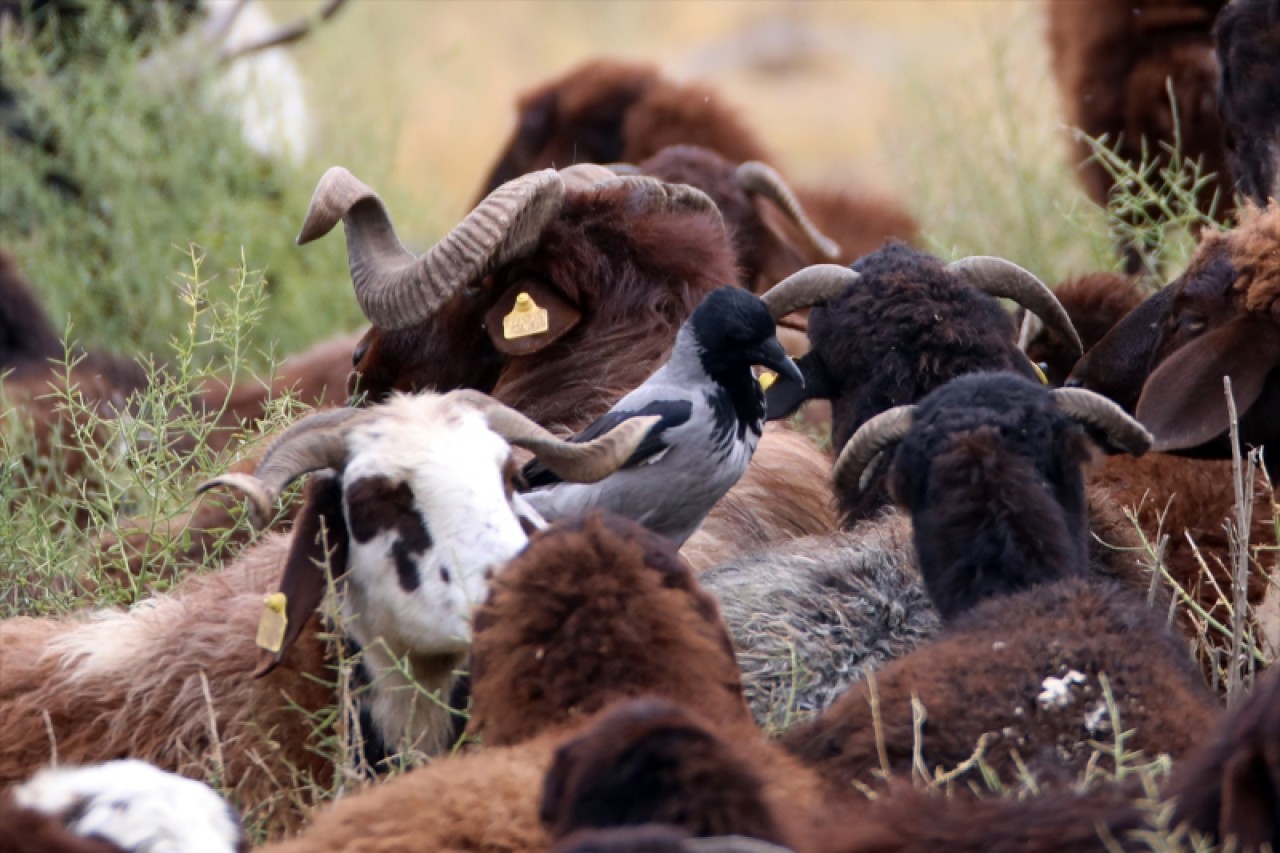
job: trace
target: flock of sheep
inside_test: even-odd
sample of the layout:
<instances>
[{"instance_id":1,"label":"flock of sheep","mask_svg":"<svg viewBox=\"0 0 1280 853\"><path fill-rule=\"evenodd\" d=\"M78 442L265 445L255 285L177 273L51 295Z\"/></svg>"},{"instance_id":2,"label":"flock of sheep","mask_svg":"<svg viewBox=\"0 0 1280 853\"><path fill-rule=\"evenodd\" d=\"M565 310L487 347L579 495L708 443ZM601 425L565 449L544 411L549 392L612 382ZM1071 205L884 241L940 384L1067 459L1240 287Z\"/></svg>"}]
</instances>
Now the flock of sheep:
<instances>
[{"instance_id":1,"label":"flock of sheep","mask_svg":"<svg viewBox=\"0 0 1280 853\"><path fill-rule=\"evenodd\" d=\"M305 245L343 224L354 291L370 327L286 362L270 389L209 385L200 398L225 417L220 443L251 433L273 395L293 386L317 409L210 484L182 529L193 565L246 509L260 535L225 564L127 609L0 622L0 831L3 851L247 850L238 812L266 829L272 851L711 851L823 853L1280 848L1280 677L1265 668L1280 654L1280 595L1272 482L1280 457L1280 8L1279 0L1052 0L1048 42L1073 125L1153 146L1180 128L1185 150L1218 172L1227 230L1205 231L1186 271L1155 292L1141 279L1104 271L1050 286L1007 259L975 256L946 263L920 249L913 218L893 200L789 186L751 130L706 87L672 82L650 67L600 59L522 95L515 128L465 219L420 256L404 247L377 192L340 167L320 180L297 241ZM13 258L0 253L0 358L5 394L46 447L66 414L44 398L63 347ZM124 412L147 377L113 353L88 353L69 376L106 413ZM334 714L365 779L341 779L319 743ZM1232 454L1261 447L1262 465L1234 483ZM1140 756L1173 761L1159 781L1128 771ZM312 809L313 792L362 781L358 792ZM829 424L833 454L823 451L798 422ZM1104 203L1109 177L1091 165L1081 177ZM104 542L127 555L120 571L139 571L147 552ZM1143 543L1169 537L1156 571ZM218 794L170 773L217 781ZM406 754L431 760L394 774Z\"/></svg>"}]
</instances>

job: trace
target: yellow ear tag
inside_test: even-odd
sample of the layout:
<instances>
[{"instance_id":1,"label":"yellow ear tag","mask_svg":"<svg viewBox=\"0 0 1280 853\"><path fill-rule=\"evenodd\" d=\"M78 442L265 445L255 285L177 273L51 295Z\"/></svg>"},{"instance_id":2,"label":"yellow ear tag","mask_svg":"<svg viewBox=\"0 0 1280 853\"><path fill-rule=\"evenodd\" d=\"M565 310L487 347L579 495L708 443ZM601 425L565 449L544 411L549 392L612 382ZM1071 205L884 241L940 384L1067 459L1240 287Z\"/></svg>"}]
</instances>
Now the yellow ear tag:
<instances>
[{"instance_id":1,"label":"yellow ear tag","mask_svg":"<svg viewBox=\"0 0 1280 853\"><path fill-rule=\"evenodd\" d=\"M264 607L257 630L256 643L259 647L273 653L278 653L282 646L288 622L286 613L287 599L285 593L275 593L265 596L264 601Z\"/></svg>"},{"instance_id":2,"label":"yellow ear tag","mask_svg":"<svg viewBox=\"0 0 1280 853\"><path fill-rule=\"evenodd\" d=\"M1037 376L1043 385L1050 385L1046 375L1036 362L1029 362L1031 365Z\"/></svg>"},{"instance_id":3,"label":"yellow ear tag","mask_svg":"<svg viewBox=\"0 0 1280 853\"><path fill-rule=\"evenodd\" d=\"M547 310L538 306L529 294L523 292L517 295L512 311L503 318L503 339L510 340L530 336L546 332L549 328L549 316Z\"/></svg>"},{"instance_id":4,"label":"yellow ear tag","mask_svg":"<svg viewBox=\"0 0 1280 853\"><path fill-rule=\"evenodd\" d=\"M762 390L766 391L773 385L777 378L777 374L771 371L765 370L758 377L758 382Z\"/></svg>"}]
</instances>

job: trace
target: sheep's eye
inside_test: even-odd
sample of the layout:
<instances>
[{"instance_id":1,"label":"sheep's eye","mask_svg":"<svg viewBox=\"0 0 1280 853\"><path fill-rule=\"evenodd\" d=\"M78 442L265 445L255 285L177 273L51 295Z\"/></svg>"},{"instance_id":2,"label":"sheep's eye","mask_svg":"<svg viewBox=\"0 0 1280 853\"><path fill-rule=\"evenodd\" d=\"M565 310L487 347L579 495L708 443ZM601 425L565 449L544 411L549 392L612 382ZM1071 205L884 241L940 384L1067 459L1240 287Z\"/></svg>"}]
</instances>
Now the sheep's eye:
<instances>
[{"instance_id":1,"label":"sheep's eye","mask_svg":"<svg viewBox=\"0 0 1280 853\"><path fill-rule=\"evenodd\" d=\"M1205 329L1207 322L1203 317L1193 314L1188 314L1180 317L1178 325L1181 330L1193 334L1197 334Z\"/></svg>"}]
</instances>

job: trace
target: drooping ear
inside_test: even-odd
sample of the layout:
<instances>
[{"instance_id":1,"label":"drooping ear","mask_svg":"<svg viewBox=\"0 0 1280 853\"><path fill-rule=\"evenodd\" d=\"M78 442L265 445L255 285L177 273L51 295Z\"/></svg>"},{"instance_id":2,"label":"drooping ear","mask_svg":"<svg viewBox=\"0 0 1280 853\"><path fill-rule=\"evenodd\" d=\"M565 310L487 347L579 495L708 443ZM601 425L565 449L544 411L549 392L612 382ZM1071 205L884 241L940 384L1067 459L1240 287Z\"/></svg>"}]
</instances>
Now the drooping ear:
<instances>
[{"instance_id":1,"label":"drooping ear","mask_svg":"<svg viewBox=\"0 0 1280 853\"><path fill-rule=\"evenodd\" d=\"M512 285L485 315L486 330L495 348L506 355L517 357L529 355L542 351L576 328L582 317L580 309L556 289L536 280L530 279Z\"/></svg>"},{"instance_id":2,"label":"drooping ear","mask_svg":"<svg viewBox=\"0 0 1280 853\"><path fill-rule=\"evenodd\" d=\"M804 376L804 385L779 373L766 392L766 420L776 420L791 415L807 400L816 398L831 399L832 391L824 370L814 354L810 352L794 361Z\"/></svg>"},{"instance_id":3,"label":"drooping ear","mask_svg":"<svg viewBox=\"0 0 1280 853\"><path fill-rule=\"evenodd\" d=\"M1136 408L1137 419L1155 436L1155 451L1171 451L1195 447L1226 432L1229 427L1229 417L1223 389L1223 376L1230 376L1237 413L1242 416L1259 397L1268 373L1280 366L1280 336L1272 323L1260 317L1244 314L1194 340L1165 359L1147 379Z\"/></svg>"},{"instance_id":4,"label":"drooping ear","mask_svg":"<svg viewBox=\"0 0 1280 853\"><path fill-rule=\"evenodd\" d=\"M327 587L326 564L336 579L347 571L349 549L348 536L343 512L341 480L337 475L326 473L314 476L304 490L303 505L298 514L279 589L283 598L284 631L275 650L262 645L263 628L259 632L260 648L254 678L266 676L281 663L291 646L297 641L311 616L321 604ZM264 622L272 617L264 613Z\"/></svg>"}]
</instances>

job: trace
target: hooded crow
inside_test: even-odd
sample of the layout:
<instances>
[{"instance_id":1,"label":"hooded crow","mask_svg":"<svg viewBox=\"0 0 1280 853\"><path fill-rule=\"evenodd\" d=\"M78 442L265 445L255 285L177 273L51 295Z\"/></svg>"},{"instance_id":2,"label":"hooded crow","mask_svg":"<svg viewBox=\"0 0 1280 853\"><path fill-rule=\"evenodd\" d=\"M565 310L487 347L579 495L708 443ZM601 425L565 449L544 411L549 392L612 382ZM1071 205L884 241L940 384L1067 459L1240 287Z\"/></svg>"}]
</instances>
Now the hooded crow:
<instances>
[{"instance_id":1,"label":"hooded crow","mask_svg":"<svg viewBox=\"0 0 1280 853\"><path fill-rule=\"evenodd\" d=\"M565 483L536 461L525 466L524 475L530 490L524 497L549 521L579 515L593 509L605 509L630 518L680 544L693 534L718 500L738 481L747 468L763 429L765 413L764 395L751 369L757 364L802 383L802 375L777 338L774 320L764 302L742 288L724 286L710 292L681 327L667 362L599 419L569 440L585 442L610 430L631 417L660 416L629 460L611 476L592 484Z\"/></svg>"}]
</instances>

